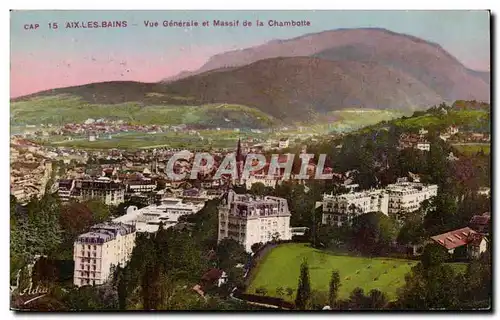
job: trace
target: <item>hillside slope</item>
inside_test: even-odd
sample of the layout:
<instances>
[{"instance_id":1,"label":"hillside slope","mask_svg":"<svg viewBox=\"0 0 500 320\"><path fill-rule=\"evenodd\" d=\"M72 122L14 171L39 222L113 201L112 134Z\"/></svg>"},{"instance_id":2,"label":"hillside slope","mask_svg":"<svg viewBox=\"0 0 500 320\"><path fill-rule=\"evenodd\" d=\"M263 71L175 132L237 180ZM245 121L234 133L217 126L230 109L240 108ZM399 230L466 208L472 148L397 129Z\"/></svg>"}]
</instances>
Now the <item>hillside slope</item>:
<instances>
[{"instance_id":1,"label":"hillside slope","mask_svg":"<svg viewBox=\"0 0 500 320\"><path fill-rule=\"evenodd\" d=\"M241 50L230 51L212 56L200 69L193 72L184 72L165 81L169 82L213 70L222 68L242 66L250 64L259 60L280 57L314 56L329 60L339 61L346 60L378 63L406 73L434 90L441 96L447 100L464 99L490 101L489 73L476 71L468 69L439 45L416 37L397 33L385 29L371 28L361 28L359 29L342 29L310 34L287 40L275 40L265 44Z\"/></svg>"},{"instance_id":2,"label":"hillside slope","mask_svg":"<svg viewBox=\"0 0 500 320\"><path fill-rule=\"evenodd\" d=\"M443 98L416 79L397 70L374 63L362 63L354 61L330 61L307 57L296 57L294 58L279 58L263 60L240 68L223 69L191 77L166 84L165 89L172 94L193 97L204 102L238 103L257 108L279 119L308 119L315 113L322 113L347 107L407 109L419 106L427 106L442 102Z\"/></svg>"}]
</instances>

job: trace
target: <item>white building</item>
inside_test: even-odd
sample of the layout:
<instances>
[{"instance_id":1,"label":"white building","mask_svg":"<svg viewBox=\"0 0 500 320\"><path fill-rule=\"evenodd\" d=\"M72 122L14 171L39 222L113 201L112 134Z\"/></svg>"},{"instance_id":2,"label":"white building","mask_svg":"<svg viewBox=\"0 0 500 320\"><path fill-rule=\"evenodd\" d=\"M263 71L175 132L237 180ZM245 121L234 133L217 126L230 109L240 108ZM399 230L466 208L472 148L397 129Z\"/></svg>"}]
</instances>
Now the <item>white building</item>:
<instances>
[{"instance_id":1,"label":"white building","mask_svg":"<svg viewBox=\"0 0 500 320\"><path fill-rule=\"evenodd\" d=\"M248 179L246 179L245 183L247 191L248 190L250 190L253 184L257 183L261 183L265 185L264 186L268 187L275 188L277 183L278 179L273 177L268 177L268 175L266 174L251 174Z\"/></svg>"},{"instance_id":2,"label":"white building","mask_svg":"<svg viewBox=\"0 0 500 320\"><path fill-rule=\"evenodd\" d=\"M281 138L279 141L279 148L281 149L288 148L289 146L289 139L287 138Z\"/></svg>"},{"instance_id":3,"label":"white building","mask_svg":"<svg viewBox=\"0 0 500 320\"><path fill-rule=\"evenodd\" d=\"M98 199L108 205L118 205L124 202L125 190L125 185L121 183L113 181L106 177L98 177L100 178L89 180L75 180L70 190L70 197L80 200ZM61 194L61 187L59 191Z\"/></svg>"},{"instance_id":4,"label":"white building","mask_svg":"<svg viewBox=\"0 0 500 320\"><path fill-rule=\"evenodd\" d=\"M113 222L130 224L135 226L138 232L142 233L143 232L153 233L158 231L158 227L162 221L165 229L175 226L178 222L180 216L194 214L200 211L204 207L204 203L184 203L182 199L176 198L164 198L159 205L154 204L140 209L134 206L129 207L126 214L113 220Z\"/></svg>"},{"instance_id":5,"label":"white building","mask_svg":"<svg viewBox=\"0 0 500 320\"><path fill-rule=\"evenodd\" d=\"M322 222L323 224L327 224L341 226L345 224L349 225L354 217L370 212L381 212L386 215L388 214L388 194L383 190L377 189L367 190L368 191L354 192L338 195L328 194L324 194L322 204L323 209Z\"/></svg>"},{"instance_id":6,"label":"white building","mask_svg":"<svg viewBox=\"0 0 500 320\"><path fill-rule=\"evenodd\" d=\"M124 182L127 188L127 192L132 193L146 193L154 191L157 187L156 181L149 178L140 178L142 179L138 179L128 180Z\"/></svg>"},{"instance_id":7,"label":"white building","mask_svg":"<svg viewBox=\"0 0 500 320\"><path fill-rule=\"evenodd\" d=\"M440 136L439 136L441 140L446 141L450 138L450 135L448 134L440 134Z\"/></svg>"},{"instance_id":8,"label":"white building","mask_svg":"<svg viewBox=\"0 0 500 320\"><path fill-rule=\"evenodd\" d=\"M292 237L290 229L290 214L286 199L268 196L262 197L256 197L246 194L237 194L232 190L228 192L227 197L222 200L222 204L219 208L219 220L218 241L228 238L234 239L244 246L247 252L251 252L251 245L261 242L265 243L274 240L288 240Z\"/></svg>"},{"instance_id":9,"label":"white building","mask_svg":"<svg viewBox=\"0 0 500 320\"><path fill-rule=\"evenodd\" d=\"M404 178L382 189L375 189L358 192L351 192L338 195L328 194L324 194L322 204L323 210L322 223L327 224L341 226L346 223L350 224L353 217L370 212L380 212L393 217L398 221L402 222L406 213L415 211L419 209L423 201L427 200L437 195L438 185L428 185L418 182L409 182Z\"/></svg>"},{"instance_id":10,"label":"white building","mask_svg":"<svg viewBox=\"0 0 500 320\"><path fill-rule=\"evenodd\" d=\"M491 193L491 189L488 187L480 187L478 191L477 190L477 194L482 195L489 197L490 197Z\"/></svg>"},{"instance_id":11,"label":"white building","mask_svg":"<svg viewBox=\"0 0 500 320\"><path fill-rule=\"evenodd\" d=\"M58 183L58 195L62 203L67 202L71 199L71 193L74 188L74 186L75 180L59 180Z\"/></svg>"},{"instance_id":12,"label":"white building","mask_svg":"<svg viewBox=\"0 0 500 320\"><path fill-rule=\"evenodd\" d=\"M135 244L136 231L134 226L124 224L110 223L94 225L90 231L79 236L74 244L74 283L76 286L91 285L99 285L105 283L110 277L113 266L122 266L126 265L130 258Z\"/></svg>"},{"instance_id":13,"label":"white building","mask_svg":"<svg viewBox=\"0 0 500 320\"><path fill-rule=\"evenodd\" d=\"M425 141L419 141L418 143L417 141L416 147L418 150L425 151L430 151L430 148L431 144L429 142Z\"/></svg>"},{"instance_id":14,"label":"white building","mask_svg":"<svg viewBox=\"0 0 500 320\"><path fill-rule=\"evenodd\" d=\"M412 212L418 210L422 202L431 198L432 197L437 195L438 189L438 185L424 185L423 183L415 182L409 182L405 179L398 179L398 182L388 185L385 190L389 193L389 214L394 216L399 221L403 221L405 213Z\"/></svg>"},{"instance_id":15,"label":"white building","mask_svg":"<svg viewBox=\"0 0 500 320\"><path fill-rule=\"evenodd\" d=\"M449 127L447 131L449 133L447 134L453 135L457 134L459 131L458 127L457 127L453 125Z\"/></svg>"}]
</instances>

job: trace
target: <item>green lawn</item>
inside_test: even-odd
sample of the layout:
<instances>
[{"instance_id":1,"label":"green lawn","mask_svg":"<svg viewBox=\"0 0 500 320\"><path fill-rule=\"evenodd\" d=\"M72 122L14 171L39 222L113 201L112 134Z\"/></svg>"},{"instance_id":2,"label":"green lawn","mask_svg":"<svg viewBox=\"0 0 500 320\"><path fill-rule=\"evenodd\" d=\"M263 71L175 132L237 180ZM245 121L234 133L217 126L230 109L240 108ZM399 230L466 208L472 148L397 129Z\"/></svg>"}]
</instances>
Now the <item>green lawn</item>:
<instances>
[{"instance_id":1,"label":"green lawn","mask_svg":"<svg viewBox=\"0 0 500 320\"><path fill-rule=\"evenodd\" d=\"M442 115L440 116L428 114L420 116L395 120L393 123L401 127L408 129L418 129L423 127L428 128L436 128L440 127L443 128L452 125L467 125L472 127L485 128L489 127L491 121L489 112L482 110L452 110L454 111L449 111L447 115Z\"/></svg>"},{"instance_id":2,"label":"green lawn","mask_svg":"<svg viewBox=\"0 0 500 320\"><path fill-rule=\"evenodd\" d=\"M404 277L418 261L412 260L385 258L373 258L338 255L312 248L307 244L282 244L268 253L252 273L252 280L247 292L255 294L257 288L262 287L267 288L267 295L278 297L275 290L279 287L285 288L289 287L296 290L300 271L300 265L305 257L308 262L312 289L327 293L332 270L337 269L340 274L341 281L340 298L347 298L356 287L360 287L367 293L373 289L377 289L385 293L389 299L395 299L398 288L404 285L405 281ZM450 263L456 273L464 273L467 267L467 263ZM292 301L295 297L295 293L291 296L283 296L283 298Z\"/></svg>"},{"instance_id":3,"label":"green lawn","mask_svg":"<svg viewBox=\"0 0 500 320\"><path fill-rule=\"evenodd\" d=\"M80 123L89 118L105 118L109 120L122 120L138 124L160 124L164 125L191 124L202 124L216 126L227 125L227 120L237 127L267 127L275 124L277 120L255 108L233 104L218 104L190 105L174 105L170 104L154 105L146 105L141 101L116 104L91 104L76 96L64 95L58 95L33 98L25 101L10 102L10 114L11 124L15 125L51 123L55 125L60 125L73 122ZM182 100L189 101L189 98L176 97L176 100Z\"/></svg>"},{"instance_id":4,"label":"green lawn","mask_svg":"<svg viewBox=\"0 0 500 320\"><path fill-rule=\"evenodd\" d=\"M247 292L254 293L257 288L264 286L267 290L267 295L276 296L276 288L281 287L285 288L290 287L296 290L300 269L300 265L304 258L308 261L312 289L327 292L330 278L333 269L338 269L341 279L340 298L347 298L356 287L361 287L366 293L373 289L378 289L384 292L390 300L396 297L396 290L404 284L404 277L417 262L412 260L385 258L371 258L336 255L313 248L306 244L285 244L274 249L265 256L253 274L253 278ZM293 300L295 294L291 297L285 296L284 299Z\"/></svg>"},{"instance_id":5,"label":"green lawn","mask_svg":"<svg viewBox=\"0 0 500 320\"><path fill-rule=\"evenodd\" d=\"M482 149L485 155L489 155L490 153L490 145L488 144L455 144L457 145L453 145L454 148L463 153L467 155L474 155L480 151Z\"/></svg>"}]
</instances>

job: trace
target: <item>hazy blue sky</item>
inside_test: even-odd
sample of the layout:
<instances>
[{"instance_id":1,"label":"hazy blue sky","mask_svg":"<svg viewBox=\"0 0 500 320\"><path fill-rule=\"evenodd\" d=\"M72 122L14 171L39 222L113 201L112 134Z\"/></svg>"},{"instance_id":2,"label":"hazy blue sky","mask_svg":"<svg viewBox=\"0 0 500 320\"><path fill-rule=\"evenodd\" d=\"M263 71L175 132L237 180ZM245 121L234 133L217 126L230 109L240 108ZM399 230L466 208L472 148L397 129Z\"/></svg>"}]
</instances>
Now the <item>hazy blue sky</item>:
<instances>
[{"instance_id":1,"label":"hazy blue sky","mask_svg":"<svg viewBox=\"0 0 500 320\"><path fill-rule=\"evenodd\" d=\"M485 11L13 11L11 17L11 94L15 96L50 88L87 83L92 81L123 80L156 81L184 70L198 69L211 55L228 50L243 48L275 39L285 39L308 33L341 28L372 27L386 28L396 32L405 33L438 43L467 66L475 69L489 70L490 54L489 13ZM282 28L272 27L228 27L166 28L162 27L148 28L143 25L145 20L157 21L161 24L165 20L196 20L200 22L213 19L230 20L248 20L255 24L255 20L310 20L311 27ZM69 21L127 20L128 28L74 29L65 29L64 24ZM39 30L24 30L24 24L40 24ZM58 22L59 29L51 31L48 27L48 22Z\"/></svg>"}]
</instances>

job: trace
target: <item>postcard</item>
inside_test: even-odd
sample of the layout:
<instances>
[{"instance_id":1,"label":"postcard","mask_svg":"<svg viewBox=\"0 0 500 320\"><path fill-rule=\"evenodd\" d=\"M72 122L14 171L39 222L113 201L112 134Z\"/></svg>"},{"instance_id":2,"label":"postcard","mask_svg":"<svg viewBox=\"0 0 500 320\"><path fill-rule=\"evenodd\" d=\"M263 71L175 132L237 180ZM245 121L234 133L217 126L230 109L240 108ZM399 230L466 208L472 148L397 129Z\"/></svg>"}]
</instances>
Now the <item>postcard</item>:
<instances>
[{"instance_id":1,"label":"postcard","mask_svg":"<svg viewBox=\"0 0 500 320\"><path fill-rule=\"evenodd\" d=\"M11 15L10 116L10 308L15 311L240 311L320 311L328 313L368 310L375 312L408 311L492 311L492 256L490 11L477 11L72 11L12 10Z\"/></svg>"}]
</instances>

